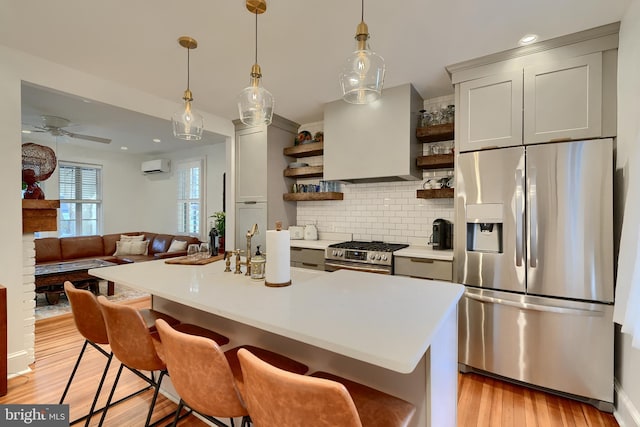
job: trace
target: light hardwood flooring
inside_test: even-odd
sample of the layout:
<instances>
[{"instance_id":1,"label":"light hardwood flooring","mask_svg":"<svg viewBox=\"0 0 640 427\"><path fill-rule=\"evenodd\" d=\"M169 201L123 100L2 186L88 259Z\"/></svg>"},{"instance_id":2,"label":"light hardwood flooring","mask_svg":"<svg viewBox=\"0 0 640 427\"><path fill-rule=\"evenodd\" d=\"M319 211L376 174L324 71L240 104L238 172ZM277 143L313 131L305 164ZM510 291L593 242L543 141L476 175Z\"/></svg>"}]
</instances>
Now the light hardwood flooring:
<instances>
[{"instance_id":1,"label":"light hardwood flooring","mask_svg":"<svg viewBox=\"0 0 640 427\"><path fill-rule=\"evenodd\" d=\"M475 374L460 374L458 378L458 427L480 427L491 426L514 427L581 426L618 426L613 416L599 411L588 405ZM32 372L9 380L8 394L0 399L0 404L11 403L36 404L58 403L67 380L84 341L76 329L70 314L36 322L36 362L32 367ZM92 348L88 348L65 402L70 404L70 415L72 420L87 412L106 359ZM142 426L144 422L152 392L148 391L109 409L105 426ZM144 386L144 382L125 370L119 384L117 396L124 396ZM154 421L174 411L177 405L160 395L154 414ZM104 386L100 402L104 404L119 365L115 358ZM179 426L206 426L203 422L191 416L180 422ZM127 303L138 308L150 306L150 298L145 298ZM99 415L95 415L91 423L92 427L98 424Z\"/></svg>"},{"instance_id":2,"label":"light hardwood flooring","mask_svg":"<svg viewBox=\"0 0 640 427\"><path fill-rule=\"evenodd\" d=\"M473 373L458 375L458 427L545 427L549 426L568 427L596 426L611 427L619 426L612 414L601 412L592 406L572 400Z\"/></svg>"}]
</instances>

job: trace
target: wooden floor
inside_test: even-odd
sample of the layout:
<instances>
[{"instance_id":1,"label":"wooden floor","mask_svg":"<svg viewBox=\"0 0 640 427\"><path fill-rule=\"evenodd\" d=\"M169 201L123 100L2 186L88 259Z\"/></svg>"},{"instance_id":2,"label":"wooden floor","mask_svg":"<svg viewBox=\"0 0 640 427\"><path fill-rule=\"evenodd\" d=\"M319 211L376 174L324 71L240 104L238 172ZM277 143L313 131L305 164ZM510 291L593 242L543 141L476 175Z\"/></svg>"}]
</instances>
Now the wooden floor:
<instances>
[{"instance_id":1,"label":"wooden floor","mask_svg":"<svg viewBox=\"0 0 640 427\"><path fill-rule=\"evenodd\" d=\"M588 405L475 374L460 374L458 382L458 427L500 426L511 427L583 426L618 426L613 416L599 411ZM0 399L0 403L51 404L58 403L67 380L84 341L76 329L70 314L36 322L36 361L30 373L10 380L8 394ZM70 415L72 420L88 411L99 377L95 372L102 372L106 358L93 349L89 347L65 402L70 404ZM143 426L152 392L146 392L109 409L105 426ZM125 370L118 387L120 397L145 386L144 382ZM177 405L160 395L154 414L154 421L174 411ZM119 364L114 360L103 390L110 390ZM203 422L191 416L180 422L179 426L206 426ZM149 297L127 303L140 308L149 306ZM100 417L95 415L90 425L97 425ZM101 402L105 402L108 392L103 392Z\"/></svg>"},{"instance_id":2,"label":"wooden floor","mask_svg":"<svg viewBox=\"0 0 640 427\"><path fill-rule=\"evenodd\" d=\"M513 384L473 373L458 375L458 426L463 427L489 426L494 427L526 427L569 426L573 427L590 426L619 426L612 414L602 412L590 405Z\"/></svg>"}]
</instances>

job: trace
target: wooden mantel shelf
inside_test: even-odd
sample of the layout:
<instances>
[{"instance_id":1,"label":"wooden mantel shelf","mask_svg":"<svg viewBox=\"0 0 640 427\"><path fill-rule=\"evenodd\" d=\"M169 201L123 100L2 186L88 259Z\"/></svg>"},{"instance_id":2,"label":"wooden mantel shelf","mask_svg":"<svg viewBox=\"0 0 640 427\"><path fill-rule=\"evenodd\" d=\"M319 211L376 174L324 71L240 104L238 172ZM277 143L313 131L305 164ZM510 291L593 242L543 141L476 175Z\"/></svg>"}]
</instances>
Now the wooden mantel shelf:
<instances>
[{"instance_id":1,"label":"wooden mantel shelf","mask_svg":"<svg viewBox=\"0 0 640 427\"><path fill-rule=\"evenodd\" d=\"M57 210L60 206L60 200L55 200L22 199L23 233L29 233L41 231L57 231Z\"/></svg>"}]
</instances>

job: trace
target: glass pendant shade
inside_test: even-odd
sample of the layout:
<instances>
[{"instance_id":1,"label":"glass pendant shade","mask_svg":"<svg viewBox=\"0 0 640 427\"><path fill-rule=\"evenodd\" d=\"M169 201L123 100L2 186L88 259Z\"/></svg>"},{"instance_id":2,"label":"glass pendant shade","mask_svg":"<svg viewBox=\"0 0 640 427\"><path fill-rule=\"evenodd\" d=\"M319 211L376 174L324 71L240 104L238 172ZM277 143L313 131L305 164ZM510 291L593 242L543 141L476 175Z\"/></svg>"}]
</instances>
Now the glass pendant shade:
<instances>
[{"instance_id":1,"label":"glass pendant shade","mask_svg":"<svg viewBox=\"0 0 640 427\"><path fill-rule=\"evenodd\" d=\"M274 107L274 99L271 93L260 85L259 78L252 77L251 85L242 90L238 96L238 107L240 119L242 123L249 126L271 125Z\"/></svg>"},{"instance_id":2,"label":"glass pendant shade","mask_svg":"<svg viewBox=\"0 0 640 427\"><path fill-rule=\"evenodd\" d=\"M187 140L197 141L202 139L204 124L203 116L192 109L193 94L189 88L190 72L190 57L189 52L197 47L197 41L189 36L183 36L178 39L179 45L187 49L187 88L184 93L182 98L184 102L184 108L172 115L172 121L173 133L176 138Z\"/></svg>"},{"instance_id":3,"label":"glass pendant shade","mask_svg":"<svg viewBox=\"0 0 640 427\"><path fill-rule=\"evenodd\" d=\"M241 122L248 126L271 125L274 107L274 99L271 93L261 86L261 69L258 63L258 15L264 13L267 8L266 0L246 0L246 6L247 10L255 15L255 62L251 70L250 77L251 75L250 85L241 91L237 98L238 110Z\"/></svg>"},{"instance_id":4,"label":"glass pendant shade","mask_svg":"<svg viewBox=\"0 0 640 427\"><path fill-rule=\"evenodd\" d=\"M175 113L172 117L173 132L175 137L185 140L195 140L193 141L201 140L204 127L204 121L202 116L191 108L191 100L185 100L185 105L183 109Z\"/></svg>"},{"instance_id":5,"label":"glass pendant shade","mask_svg":"<svg viewBox=\"0 0 640 427\"><path fill-rule=\"evenodd\" d=\"M385 66L384 59L379 55L372 51L367 44L364 48L355 50L347 59L340 75L340 82L343 93L343 99L347 102L355 104L366 104L374 101L380 98L383 86L385 71Z\"/></svg>"}]
</instances>

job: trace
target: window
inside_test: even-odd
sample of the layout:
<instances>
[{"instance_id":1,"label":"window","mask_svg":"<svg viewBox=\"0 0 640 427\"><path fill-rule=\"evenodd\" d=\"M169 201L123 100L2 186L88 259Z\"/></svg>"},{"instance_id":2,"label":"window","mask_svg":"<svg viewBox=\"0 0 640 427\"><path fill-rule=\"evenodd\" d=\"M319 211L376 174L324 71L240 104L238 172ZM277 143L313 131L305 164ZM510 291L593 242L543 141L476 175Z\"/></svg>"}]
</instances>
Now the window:
<instances>
[{"instance_id":1,"label":"window","mask_svg":"<svg viewBox=\"0 0 640 427\"><path fill-rule=\"evenodd\" d=\"M59 163L59 196L60 200L59 233L61 237L71 236L92 235L100 234L102 227L102 217L101 212L102 208L101 189L101 167L96 165Z\"/></svg>"},{"instance_id":2,"label":"window","mask_svg":"<svg viewBox=\"0 0 640 427\"><path fill-rule=\"evenodd\" d=\"M202 160L196 160L178 163L177 172L178 189L177 196L177 233L198 236L201 234L201 230L203 207L203 191L204 173L202 164Z\"/></svg>"}]
</instances>

